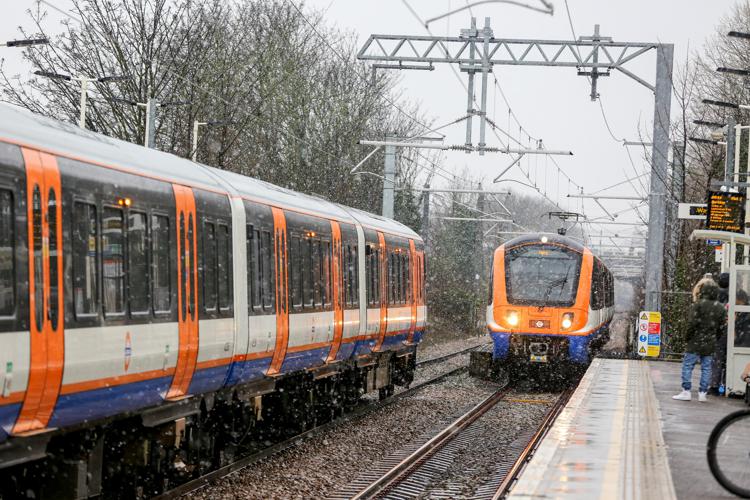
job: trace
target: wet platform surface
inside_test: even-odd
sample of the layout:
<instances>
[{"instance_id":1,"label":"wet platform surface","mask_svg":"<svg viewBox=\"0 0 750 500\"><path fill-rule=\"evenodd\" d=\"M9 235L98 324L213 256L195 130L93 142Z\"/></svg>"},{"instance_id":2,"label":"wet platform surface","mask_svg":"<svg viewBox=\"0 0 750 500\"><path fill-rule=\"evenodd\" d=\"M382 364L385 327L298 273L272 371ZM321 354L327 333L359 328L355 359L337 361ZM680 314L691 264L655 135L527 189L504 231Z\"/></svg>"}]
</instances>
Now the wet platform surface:
<instances>
[{"instance_id":1,"label":"wet platform surface","mask_svg":"<svg viewBox=\"0 0 750 500\"><path fill-rule=\"evenodd\" d=\"M707 403L698 403L697 398L697 389L700 370L698 366L694 368L692 380L693 390L693 400L688 402L672 400L672 396L680 391L680 379L681 363L648 362L655 393L660 407L660 416L663 437L666 444L675 491L678 499L699 499L704 500L737 498L724 490L715 480L709 469L706 457L706 446L710 433L717 422L726 415L736 410L746 408L742 400L709 396Z\"/></svg>"},{"instance_id":2,"label":"wet platform surface","mask_svg":"<svg viewBox=\"0 0 750 500\"><path fill-rule=\"evenodd\" d=\"M557 498L564 499L606 498L649 499L716 499L734 498L715 481L708 468L706 457L706 443L713 426L725 415L744 406L743 401L712 397L705 403L699 403L696 398L689 402L675 401L670 397L680 391L680 364L667 362L597 359L592 364L569 402L539 447L509 497L519 499ZM699 371L696 366L693 377L696 388Z\"/></svg>"}]
</instances>

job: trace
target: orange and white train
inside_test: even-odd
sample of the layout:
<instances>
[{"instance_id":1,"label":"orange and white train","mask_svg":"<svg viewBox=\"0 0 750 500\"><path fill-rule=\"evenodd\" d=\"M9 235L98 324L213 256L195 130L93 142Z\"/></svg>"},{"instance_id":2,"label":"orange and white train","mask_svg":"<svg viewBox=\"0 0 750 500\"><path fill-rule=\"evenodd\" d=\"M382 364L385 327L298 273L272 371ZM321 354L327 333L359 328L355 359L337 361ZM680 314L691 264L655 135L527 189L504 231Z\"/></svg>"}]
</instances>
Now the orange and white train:
<instances>
[{"instance_id":1,"label":"orange and white train","mask_svg":"<svg viewBox=\"0 0 750 500\"><path fill-rule=\"evenodd\" d=\"M30 478L38 460L57 461L45 470L65 470L64 479L47 472L42 483L53 481L56 494L80 498L105 494L107 484L155 495L176 476L221 465L241 446L274 432L308 428L354 404L361 394L376 389L388 395L395 384L408 384L413 376L416 348L426 328L423 240L408 227L388 219L108 137L6 106L0 106L0 497L6 498L4 488L37 488L37 481L21 486L17 478ZM81 492L74 478L90 477Z\"/></svg>"},{"instance_id":2,"label":"orange and white train","mask_svg":"<svg viewBox=\"0 0 750 500\"><path fill-rule=\"evenodd\" d=\"M587 248L570 238L549 234L529 234L511 240L502 245L494 252L487 319L487 329L493 341L492 359L495 364L515 363L519 364L561 362L583 365L588 364L592 355L609 337L609 324L614 314L614 283L612 274L598 257Z\"/></svg>"}]
</instances>

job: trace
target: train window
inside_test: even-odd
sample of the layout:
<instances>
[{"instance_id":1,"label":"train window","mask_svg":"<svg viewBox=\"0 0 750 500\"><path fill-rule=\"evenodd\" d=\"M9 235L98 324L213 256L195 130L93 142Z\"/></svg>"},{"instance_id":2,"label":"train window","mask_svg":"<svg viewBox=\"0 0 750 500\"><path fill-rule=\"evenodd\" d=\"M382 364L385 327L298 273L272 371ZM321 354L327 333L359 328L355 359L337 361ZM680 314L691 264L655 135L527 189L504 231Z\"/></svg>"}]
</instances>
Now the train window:
<instances>
[{"instance_id":1,"label":"train window","mask_svg":"<svg viewBox=\"0 0 750 500\"><path fill-rule=\"evenodd\" d=\"M292 236L289 251L289 271L291 283L291 288L292 306L298 308L302 306L302 294L303 296L302 283L303 279L302 272L302 257L301 242L300 238L296 236Z\"/></svg>"},{"instance_id":2,"label":"train window","mask_svg":"<svg viewBox=\"0 0 750 500\"><path fill-rule=\"evenodd\" d=\"M382 292L384 291L383 282L386 278L383 275L383 270L384 258L382 254L382 250L377 249L372 256L373 266L373 300L374 305L380 305ZM383 302L387 297L382 297Z\"/></svg>"},{"instance_id":3,"label":"train window","mask_svg":"<svg viewBox=\"0 0 750 500\"><path fill-rule=\"evenodd\" d=\"M368 244L365 247L365 261L366 301L368 305L373 305L373 295L374 297L372 282L373 284L373 270L372 261L373 253L372 246Z\"/></svg>"},{"instance_id":4,"label":"train window","mask_svg":"<svg viewBox=\"0 0 750 500\"><path fill-rule=\"evenodd\" d=\"M406 274L407 276L406 264L406 260L405 255L401 254L397 257L399 257L399 274L400 292L400 301L402 304L406 302L408 290L407 289Z\"/></svg>"},{"instance_id":5,"label":"train window","mask_svg":"<svg viewBox=\"0 0 750 500\"><path fill-rule=\"evenodd\" d=\"M271 311L275 310L275 273L273 255L273 241L270 231L262 231L261 236L261 254L261 267L260 271L261 281L261 290L263 307L265 311Z\"/></svg>"},{"instance_id":6,"label":"train window","mask_svg":"<svg viewBox=\"0 0 750 500\"><path fill-rule=\"evenodd\" d=\"M396 304L398 301L398 292L399 294L398 285L398 265L396 262L396 256L393 252L389 252L388 255L388 282L390 285L390 300L387 302L390 304Z\"/></svg>"},{"instance_id":7,"label":"train window","mask_svg":"<svg viewBox=\"0 0 750 500\"><path fill-rule=\"evenodd\" d=\"M217 305L217 251L216 232L215 225L210 222L204 221L203 242L203 307L206 312L216 311Z\"/></svg>"},{"instance_id":8,"label":"train window","mask_svg":"<svg viewBox=\"0 0 750 500\"><path fill-rule=\"evenodd\" d=\"M179 229L178 244L180 248L180 253L179 257L180 265L180 273L179 277L180 283L180 287L179 291L181 316L183 319L187 317L186 302L186 282L187 278L186 265L187 265L185 251L185 224L184 213L181 212L179 218Z\"/></svg>"},{"instance_id":9,"label":"train window","mask_svg":"<svg viewBox=\"0 0 750 500\"><path fill-rule=\"evenodd\" d=\"M351 295L351 306L359 306L359 277L358 254L358 249L356 244L350 246L351 258L349 269L350 273Z\"/></svg>"},{"instance_id":10,"label":"train window","mask_svg":"<svg viewBox=\"0 0 750 500\"><path fill-rule=\"evenodd\" d=\"M131 314L136 313L149 313L149 287L147 241L147 218L145 213L129 211L128 216L128 295Z\"/></svg>"},{"instance_id":11,"label":"train window","mask_svg":"<svg viewBox=\"0 0 750 500\"><path fill-rule=\"evenodd\" d=\"M543 307L570 307L575 303L579 282L580 267L582 258L580 253L566 247L551 245L525 245L508 248L505 255L505 265L506 275L505 284L509 303L513 305L525 305Z\"/></svg>"},{"instance_id":12,"label":"train window","mask_svg":"<svg viewBox=\"0 0 750 500\"><path fill-rule=\"evenodd\" d=\"M401 299L404 304L408 302L409 293L408 286L408 263L406 254L402 254L400 259L401 273L401 280L402 292Z\"/></svg>"},{"instance_id":13,"label":"train window","mask_svg":"<svg viewBox=\"0 0 750 500\"><path fill-rule=\"evenodd\" d=\"M231 281L232 271L231 264L232 260L231 255L231 242L229 226L224 224L219 224L217 242L218 256L219 306L221 310L225 311L231 309L232 297Z\"/></svg>"},{"instance_id":14,"label":"train window","mask_svg":"<svg viewBox=\"0 0 750 500\"><path fill-rule=\"evenodd\" d=\"M57 330L59 311L59 293L58 244L58 224L57 203L54 189L50 189L48 195L48 203L47 212L49 236L48 234L49 256L49 312L48 316L53 330Z\"/></svg>"},{"instance_id":15,"label":"train window","mask_svg":"<svg viewBox=\"0 0 750 500\"><path fill-rule=\"evenodd\" d=\"M251 225L247 225L246 229L247 247L247 271L248 301L249 311L255 308L261 307L260 290L260 232Z\"/></svg>"},{"instance_id":16,"label":"train window","mask_svg":"<svg viewBox=\"0 0 750 500\"><path fill-rule=\"evenodd\" d=\"M43 321L43 293L44 287L43 264L43 246L42 242L43 234L43 222L42 199L39 186L35 184L32 197L32 224L33 246L33 261L34 284L35 318L37 329L41 330Z\"/></svg>"},{"instance_id":17,"label":"train window","mask_svg":"<svg viewBox=\"0 0 750 500\"><path fill-rule=\"evenodd\" d=\"M186 253L186 278L188 282L188 308L191 319L195 319L195 287L196 283L195 270L196 264L195 260L194 225L192 212L188 218Z\"/></svg>"},{"instance_id":18,"label":"train window","mask_svg":"<svg viewBox=\"0 0 750 500\"><path fill-rule=\"evenodd\" d=\"M73 295L75 304L76 316L82 316L90 314L96 314L99 308L97 281L98 267L96 263L96 257L98 252L96 207L87 203L75 203L73 210Z\"/></svg>"},{"instance_id":19,"label":"train window","mask_svg":"<svg viewBox=\"0 0 750 500\"><path fill-rule=\"evenodd\" d=\"M353 254L353 247L350 245L346 245L344 250L343 267L344 290L345 298L345 302L348 307L354 305L355 289L354 283L355 275L354 271L355 261Z\"/></svg>"},{"instance_id":20,"label":"train window","mask_svg":"<svg viewBox=\"0 0 750 500\"><path fill-rule=\"evenodd\" d=\"M169 217L158 215L153 215L151 221L151 244L152 266L152 299L154 312L168 312L171 308L171 269L170 256L171 246L170 242L171 234Z\"/></svg>"},{"instance_id":21,"label":"train window","mask_svg":"<svg viewBox=\"0 0 750 500\"><path fill-rule=\"evenodd\" d=\"M405 292L405 299L407 303L411 303L413 299L412 295L413 295L411 275L411 261L410 256L408 253L404 255L404 274Z\"/></svg>"},{"instance_id":22,"label":"train window","mask_svg":"<svg viewBox=\"0 0 750 500\"><path fill-rule=\"evenodd\" d=\"M14 213L14 203L13 192L6 190L0 190L0 315L9 316L13 314L15 310L15 235L14 226L15 222Z\"/></svg>"},{"instance_id":23,"label":"train window","mask_svg":"<svg viewBox=\"0 0 750 500\"><path fill-rule=\"evenodd\" d=\"M375 305L379 306L381 298L381 285L382 281L381 258L381 250L377 249L377 251L373 245L367 245L366 250L368 253L366 261L367 298L369 305Z\"/></svg>"},{"instance_id":24,"label":"train window","mask_svg":"<svg viewBox=\"0 0 750 500\"><path fill-rule=\"evenodd\" d=\"M392 265L389 275L392 291L391 304L396 304L400 302L400 283L399 256L393 252L389 254Z\"/></svg>"},{"instance_id":25,"label":"train window","mask_svg":"<svg viewBox=\"0 0 750 500\"><path fill-rule=\"evenodd\" d=\"M322 267L321 260L321 240L312 240L313 248L313 278L314 306L318 307L322 306L322 284L321 271Z\"/></svg>"},{"instance_id":26,"label":"train window","mask_svg":"<svg viewBox=\"0 0 750 500\"><path fill-rule=\"evenodd\" d=\"M125 283L124 260L124 218L122 209L111 207L104 207L102 214L102 252L104 307L105 316L120 315L125 312Z\"/></svg>"},{"instance_id":27,"label":"train window","mask_svg":"<svg viewBox=\"0 0 750 500\"><path fill-rule=\"evenodd\" d=\"M303 305L308 308L314 306L314 283L313 260L313 241L310 239L306 239L302 241L302 269L303 277L302 281L303 299Z\"/></svg>"},{"instance_id":28,"label":"train window","mask_svg":"<svg viewBox=\"0 0 750 500\"><path fill-rule=\"evenodd\" d=\"M323 307L328 307L331 303L331 264L330 266L331 258L331 243L328 241L322 241L321 246L322 251L321 266L321 272L322 282L321 284L322 300Z\"/></svg>"},{"instance_id":29,"label":"train window","mask_svg":"<svg viewBox=\"0 0 750 500\"><path fill-rule=\"evenodd\" d=\"M601 265L598 260L594 259L593 269L591 283L591 293L590 306L592 310L598 310L602 308L603 304L603 275Z\"/></svg>"}]
</instances>

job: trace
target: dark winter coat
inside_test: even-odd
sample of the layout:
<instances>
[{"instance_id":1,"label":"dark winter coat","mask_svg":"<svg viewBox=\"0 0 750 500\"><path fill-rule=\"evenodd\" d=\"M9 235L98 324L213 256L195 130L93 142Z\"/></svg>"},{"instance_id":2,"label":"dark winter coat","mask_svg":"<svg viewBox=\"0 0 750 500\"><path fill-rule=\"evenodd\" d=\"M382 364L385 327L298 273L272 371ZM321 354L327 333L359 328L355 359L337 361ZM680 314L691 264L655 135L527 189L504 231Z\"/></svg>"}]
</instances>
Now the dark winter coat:
<instances>
[{"instance_id":1,"label":"dark winter coat","mask_svg":"<svg viewBox=\"0 0 750 500\"><path fill-rule=\"evenodd\" d=\"M722 304L728 303L729 273L721 273L718 279L718 283L719 288L717 300Z\"/></svg>"},{"instance_id":2,"label":"dark winter coat","mask_svg":"<svg viewBox=\"0 0 750 500\"><path fill-rule=\"evenodd\" d=\"M726 327L726 310L717 300L718 290L716 286L706 285L701 289L699 300L691 305L689 312L688 325L686 339L686 352L702 355L712 355L715 350L716 341L722 334Z\"/></svg>"}]
</instances>

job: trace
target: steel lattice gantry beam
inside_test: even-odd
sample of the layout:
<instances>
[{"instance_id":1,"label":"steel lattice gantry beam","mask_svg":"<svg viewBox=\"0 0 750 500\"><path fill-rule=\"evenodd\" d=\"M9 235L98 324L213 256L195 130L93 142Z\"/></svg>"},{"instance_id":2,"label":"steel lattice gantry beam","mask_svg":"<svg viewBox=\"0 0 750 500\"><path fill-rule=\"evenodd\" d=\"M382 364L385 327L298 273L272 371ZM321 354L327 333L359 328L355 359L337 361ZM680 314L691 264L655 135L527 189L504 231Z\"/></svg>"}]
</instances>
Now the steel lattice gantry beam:
<instances>
[{"instance_id":1,"label":"steel lattice gantry beam","mask_svg":"<svg viewBox=\"0 0 750 500\"><path fill-rule=\"evenodd\" d=\"M592 36L584 36L576 40L510 39L494 37L489 18L485 18L484 29L478 29L474 18L470 29L463 29L459 37L371 35L357 54L359 60L381 63L379 67L398 69L406 64L412 66L421 64L427 67L440 63L457 64L468 74L468 116L478 115L480 119L480 155L485 148L484 131L486 119L487 77L494 65L537 66L577 68L579 73L590 78L592 100L597 98L596 82L599 77L609 75L612 70L620 71L654 93L654 111L652 145L652 173L650 181L648 241L646 251L646 309L660 311L667 204L668 162L674 44L655 43L617 42L608 37L601 36L597 24ZM656 51L656 76L654 85L625 68L626 64L652 51ZM473 110L474 75L480 73L482 81L480 110ZM471 146L471 118L467 122L467 148Z\"/></svg>"},{"instance_id":2,"label":"steel lattice gantry beam","mask_svg":"<svg viewBox=\"0 0 750 500\"><path fill-rule=\"evenodd\" d=\"M489 38L486 42L479 30L478 35L454 37L394 35L371 35L357 54L358 59L393 64L393 69L399 69L398 65L420 63L428 65L439 63L461 64L462 69L475 69L481 71L482 65L552 66L585 69L618 70L655 92L655 87L627 69L624 65L653 49L658 49L665 45L657 43L617 42L607 37L600 37L596 40L581 40L577 41L559 40ZM605 76L606 72L598 75Z\"/></svg>"}]
</instances>

